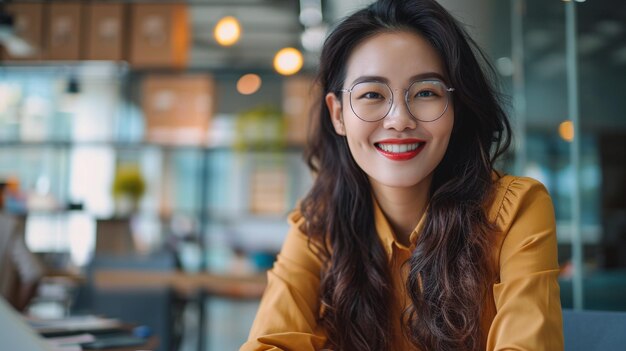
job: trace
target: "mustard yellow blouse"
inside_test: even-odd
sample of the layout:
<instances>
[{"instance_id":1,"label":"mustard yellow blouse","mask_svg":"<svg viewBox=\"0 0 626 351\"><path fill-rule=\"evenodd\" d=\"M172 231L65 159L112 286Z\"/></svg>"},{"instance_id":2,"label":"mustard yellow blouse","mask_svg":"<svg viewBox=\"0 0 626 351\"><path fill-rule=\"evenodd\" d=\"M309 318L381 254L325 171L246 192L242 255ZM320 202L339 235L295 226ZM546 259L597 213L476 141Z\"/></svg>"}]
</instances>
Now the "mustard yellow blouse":
<instances>
[{"instance_id":1,"label":"mustard yellow blouse","mask_svg":"<svg viewBox=\"0 0 626 351\"><path fill-rule=\"evenodd\" d=\"M562 320L558 281L557 242L556 238L554 212L550 197L543 185L533 179L505 176L497 180L497 190L492 201L486 208L489 219L494 222L498 230L494 253L500 280L492 284L490 295L484 303L486 311L483 321L487 350L546 351L563 351ZM274 267L268 273L268 284L247 341L239 351L260 350L288 350L303 351L324 349L327 338L323 329L316 321L320 310L318 289L321 260L307 247L307 237L298 229L304 220L300 213L294 211L289 218L291 227ZM400 315L409 302L404 290L407 269L402 265L410 256L424 221L423 217L410 238L411 247L406 247L396 240L394 233L380 208L375 204L375 217L376 229L388 254L396 296L392 319L396 321L393 350L416 350L401 333Z\"/></svg>"}]
</instances>

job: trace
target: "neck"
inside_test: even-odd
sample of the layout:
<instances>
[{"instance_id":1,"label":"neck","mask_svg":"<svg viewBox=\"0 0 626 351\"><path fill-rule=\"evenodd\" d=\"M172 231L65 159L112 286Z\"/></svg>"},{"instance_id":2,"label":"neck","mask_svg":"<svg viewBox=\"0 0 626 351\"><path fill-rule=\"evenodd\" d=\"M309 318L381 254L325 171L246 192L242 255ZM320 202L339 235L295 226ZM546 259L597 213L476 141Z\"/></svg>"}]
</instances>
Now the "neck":
<instances>
[{"instance_id":1,"label":"neck","mask_svg":"<svg viewBox=\"0 0 626 351\"><path fill-rule=\"evenodd\" d=\"M398 241L408 247L410 243L409 237L419 222L426 208L428 201L428 195L431 182L431 176L430 176L414 186L408 188L404 187L389 187L375 182L371 182L374 195L379 205L389 222Z\"/></svg>"}]
</instances>

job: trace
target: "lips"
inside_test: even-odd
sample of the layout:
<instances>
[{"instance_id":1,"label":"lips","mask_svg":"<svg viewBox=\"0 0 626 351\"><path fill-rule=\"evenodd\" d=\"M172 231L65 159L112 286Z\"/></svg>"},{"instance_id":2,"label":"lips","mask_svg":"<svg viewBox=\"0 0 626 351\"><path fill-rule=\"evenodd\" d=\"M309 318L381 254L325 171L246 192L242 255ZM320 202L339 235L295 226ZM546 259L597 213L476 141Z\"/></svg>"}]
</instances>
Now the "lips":
<instances>
[{"instance_id":1,"label":"lips","mask_svg":"<svg viewBox=\"0 0 626 351\"><path fill-rule=\"evenodd\" d=\"M402 161L409 160L417 156L423 149L426 144L425 141L417 139L387 139L375 143L376 150L382 155L387 158L396 161Z\"/></svg>"}]
</instances>

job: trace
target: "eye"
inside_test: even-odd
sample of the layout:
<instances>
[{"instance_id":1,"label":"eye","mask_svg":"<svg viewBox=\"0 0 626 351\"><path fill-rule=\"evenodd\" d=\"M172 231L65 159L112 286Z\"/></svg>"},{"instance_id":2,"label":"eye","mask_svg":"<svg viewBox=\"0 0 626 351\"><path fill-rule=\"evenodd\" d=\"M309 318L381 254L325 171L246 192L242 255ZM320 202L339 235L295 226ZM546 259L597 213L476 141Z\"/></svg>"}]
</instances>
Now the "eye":
<instances>
[{"instance_id":1,"label":"eye","mask_svg":"<svg viewBox=\"0 0 626 351\"><path fill-rule=\"evenodd\" d=\"M361 94L360 98L369 99L385 99L385 97L381 94L377 92L375 92L371 91L373 92L368 92Z\"/></svg>"},{"instance_id":2,"label":"eye","mask_svg":"<svg viewBox=\"0 0 626 351\"><path fill-rule=\"evenodd\" d=\"M391 94L388 87L384 84L376 82L363 82L354 86L352 90L352 96L353 100L357 100L363 103L371 103L369 104L380 103L386 101Z\"/></svg>"},{"instance_id":3,"label":"eye","mask_svg":"<svg viewBox=\"0 0 626 351\"><path fill-rule=\"evenodd\" d=\"M423 91L418 91L415 95L416 98L428 98L437 96L438 95L434 92L429 90L421 90Z\"/></svg>"},{"instance_id":4,"label":"eye","mask_svg":"<svg viewBox=\"0 0 626 351\"><path fill-rule=\"evenodd\" d=\"M441 82L434 80L428 80L426 81L419 81L415 82L410 86L408 95L411 99L420 100L436 100L446 95L445 86Z\"/></svg>"}]
</instances>

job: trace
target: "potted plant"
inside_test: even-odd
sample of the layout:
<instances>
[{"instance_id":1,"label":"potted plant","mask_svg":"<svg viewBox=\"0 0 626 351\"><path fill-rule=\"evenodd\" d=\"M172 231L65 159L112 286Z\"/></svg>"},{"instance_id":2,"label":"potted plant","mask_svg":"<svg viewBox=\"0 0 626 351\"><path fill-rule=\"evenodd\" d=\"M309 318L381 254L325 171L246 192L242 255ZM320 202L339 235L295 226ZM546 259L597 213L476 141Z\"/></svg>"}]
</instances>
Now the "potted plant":
<instances>
[{"instance_id":1,"label":"potted plant","mask_svg":"<svg viewBox=\"0 0 626 351\"><path fill-rule=\"evenodd\" d=\"M116 213L123 215L128 215L137 211L139 207L139 202L145 191L145 182L140 169L137 164L122 164L117 166L112 186L112 191L116 206Z\"/></svg>"}]
</instances>

